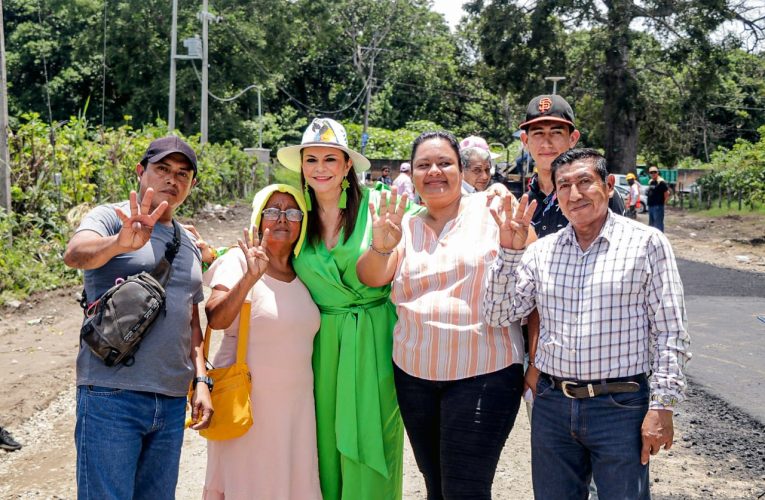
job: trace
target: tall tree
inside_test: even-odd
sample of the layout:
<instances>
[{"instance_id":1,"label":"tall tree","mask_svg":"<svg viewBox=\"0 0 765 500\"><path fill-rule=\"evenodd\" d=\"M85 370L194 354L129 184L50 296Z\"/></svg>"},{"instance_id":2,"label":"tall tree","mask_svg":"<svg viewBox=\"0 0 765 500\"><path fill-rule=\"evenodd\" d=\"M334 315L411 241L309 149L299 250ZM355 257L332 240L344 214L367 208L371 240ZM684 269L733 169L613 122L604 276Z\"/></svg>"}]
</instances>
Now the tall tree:
<instances>
[{"instance_id":1,"label":"tall tree","mask_svg":"<svg viewBox=\"0 0 765 500\"><path fill-rule=\"evenodd\" d=\"M765 33L763 25L754 18L756 14L743 3L733 0L711 2L704 0L683 0L671 2L664 0L539 0L530 3L505 0L496 0L488 3L483 0L473 0L468 6L470 12L479 17L485 27L481 40L481 50L488 63L510 77L499 79L508 86L538 88L539 72L535 68L555 71L574 68L544 64L561 56L560 39L550 42L549 35L560 31L559 23L570 30L586 25L603 36L593 38L597 43L591 47L603 53L603 63L599 70L598 84L602 97L603 145L610 168L617 172L626 172L635 166L638 149L639 127L645 116L645 107L636 68L632 60L633 44L640 30L652 33L668 45L711 47L710 36L727 21L739 21L758 41ZM506 27L497 26L501 19L508 21ZM708 60L715 56L710 50Z\"/></svg>"}]
</instances>

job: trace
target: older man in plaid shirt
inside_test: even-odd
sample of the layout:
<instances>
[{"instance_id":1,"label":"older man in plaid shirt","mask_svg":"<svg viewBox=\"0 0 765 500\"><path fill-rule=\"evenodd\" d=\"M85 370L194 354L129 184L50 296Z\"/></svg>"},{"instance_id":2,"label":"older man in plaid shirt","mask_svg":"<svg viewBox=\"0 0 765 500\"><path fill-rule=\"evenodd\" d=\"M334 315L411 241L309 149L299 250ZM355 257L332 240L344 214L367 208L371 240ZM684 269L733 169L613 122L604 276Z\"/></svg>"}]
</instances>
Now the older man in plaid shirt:
<instances>
[{"instance_id":1,"label":"older man in plaid shirt","mask_svg":"<svg viewBox=\"0 0 765 500\"><path fill-rule=\"evenodd\" d=\"M557 233L536 241L524 252L525 239L535 207L525 196L513 214L509 197L500 213L492 213L500 227L501 251L489 273L484 309L487 323L501 327L539 307L540 317L539 343L533 365L540 371L532 421L532 475L536 499L587 499L589 481L592 476L602 498L649 499L648 457L672 446L673 434L673 407L683 399L686 383L683 369L690 356L682 285L670 244L661 232L612 213L607 203L614 184L608 178L605 159L595 150L574 149L560 155L553 163L552 172L560 206L570 225Z\"/></svg>"}]
</instances>

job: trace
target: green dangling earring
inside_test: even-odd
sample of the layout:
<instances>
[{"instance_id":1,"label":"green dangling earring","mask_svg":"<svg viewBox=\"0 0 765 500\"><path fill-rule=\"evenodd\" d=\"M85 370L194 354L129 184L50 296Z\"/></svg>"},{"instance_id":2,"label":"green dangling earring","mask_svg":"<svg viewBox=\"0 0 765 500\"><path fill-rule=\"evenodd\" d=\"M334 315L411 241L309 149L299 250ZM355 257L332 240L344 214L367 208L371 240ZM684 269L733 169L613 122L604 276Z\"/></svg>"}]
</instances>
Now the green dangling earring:
<instances>
[{"instance_id":1,"label":"green dangling earring","mask_svg":"<svg viewBox=\"0 0 765 500\"><path fill-rule=\"evenodd\" d=\"M311 198L309 190L309 187L307 183L304 183L304 195L306 210L308 212L312 211L312 205Z\"/></svg>"},{"instance_id":2,"label":"green dangling earring","mask_svg":"<svg viewBox=\"0 0 765 500\"><path fill-rule=\"evenodd\" d=\"M342 191L339 199L338 206L341 209L345 209L347 204L347 188L351 186L346 176L343 180L341 184Z\"/></svg>"}]
</instances>

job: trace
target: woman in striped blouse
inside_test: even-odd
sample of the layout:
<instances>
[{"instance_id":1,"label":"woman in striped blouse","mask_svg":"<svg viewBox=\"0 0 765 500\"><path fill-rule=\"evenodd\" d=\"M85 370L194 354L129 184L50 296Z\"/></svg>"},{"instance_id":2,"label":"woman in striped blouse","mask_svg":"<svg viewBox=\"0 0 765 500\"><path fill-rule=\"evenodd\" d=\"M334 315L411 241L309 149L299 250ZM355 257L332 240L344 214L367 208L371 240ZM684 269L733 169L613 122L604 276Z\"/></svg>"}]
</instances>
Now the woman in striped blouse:
<instances>
[{"instance_id":1,"label":"woman in striped blouse","mask_svg":"<svg viewBox=\"0 0 765 500\"><path fill-rule=\"evenodd\" d=\"M448 132L425 132L414 141L411 161L414 183L426 209L416 215L405 215L405 197L397 199L396 192L382 200L378 214L374 206L369 207L373 223L373 242L357 263L357 272L361 281L370 286L380 286L392 282L391 299L397 308L398 320L394 330L393 360L396 389L402 417L420 470L425 478L429 499L463 497L491 499L491 487L500 452L513 425L520 403L523 386L523 345L519 323L506 328L494 328L484 323L481 314L485 276L499 249L498 231L488 207L495 189L506 190L503 186L465 196L461 192L463 170L457 140Z\"/></svg>"}]
</instances>

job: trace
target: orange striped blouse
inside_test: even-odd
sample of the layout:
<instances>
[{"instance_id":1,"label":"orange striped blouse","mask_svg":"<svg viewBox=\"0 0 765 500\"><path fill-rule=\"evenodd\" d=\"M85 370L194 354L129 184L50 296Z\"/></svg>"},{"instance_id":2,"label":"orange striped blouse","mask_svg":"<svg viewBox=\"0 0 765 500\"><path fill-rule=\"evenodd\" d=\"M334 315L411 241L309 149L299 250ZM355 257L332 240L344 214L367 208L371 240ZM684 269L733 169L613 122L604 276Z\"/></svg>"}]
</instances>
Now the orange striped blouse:
<instances>
[{"instance_id":1,"label":"orange striped blouse","mask_svg":"<svg viewBox=\"0 0 765 500\"><path fill-rule=\"evenodd\" d=\"M498 252L498 229L486 205L486 193L476 193L462 199L463 206L459 215L447 224L439 236L426 225L422 217L407 215L402 222L403 236L399 246L399 261L392 287L391 300L397 306L398 320L394 330L393 359L397 366L410 375L429 380L456 380L496 371L523 360L523 343L519 323L515 322L509 327L497 328L489 326L484 322L481 312L481 305L486 292L485 277Z\"/></svg>"}]
</instances>

